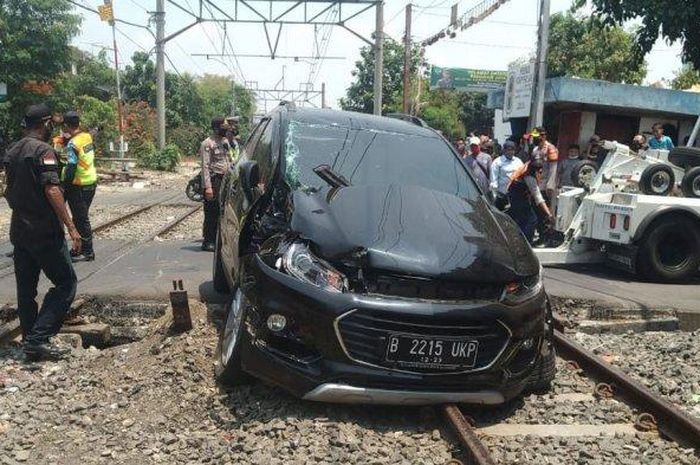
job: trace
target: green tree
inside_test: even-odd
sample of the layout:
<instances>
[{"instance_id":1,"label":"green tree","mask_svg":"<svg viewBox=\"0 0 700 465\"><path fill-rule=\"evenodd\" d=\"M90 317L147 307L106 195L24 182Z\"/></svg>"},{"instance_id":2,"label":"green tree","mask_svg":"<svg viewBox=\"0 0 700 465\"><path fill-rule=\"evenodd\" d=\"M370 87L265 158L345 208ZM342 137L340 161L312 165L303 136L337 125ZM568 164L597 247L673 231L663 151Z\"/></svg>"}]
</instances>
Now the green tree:
<instances>
[{"instance_id":1,"label":"green tree","mask_svg":"<svg viewBox=\"0 0 700 465\"><path fill-rule=\"evenodd\" d=\"M147 53L137 51L131 56L132 63L126 66L123 75L121 84L123 91L124 99L130 102L147 102L150 106L155 106L156 92L156 88L155 65Z\"/></svg>"},{"instance_id":2,"label":"green tree","mask_svg":"<svg viewBox=\"0 0 700 465\"><path fill-rule=\"evenodd\" d=\"M689 89L694 86L700 84L700 71L696 69L692 64L684 64L681 69L676 72L674 78L671 82L672 88L678 90L682 90Z\"/></svg>"},{"instance_id":3,"label":"green tree","mask_svg":"<svg viewBox=\"0 0 700 465\"><path fill-rule=\"evenodd\" d=\"M27 104L47 99L44 95L26 89L26 84L32 81L51 84L56 76L68 69L70 61L70 41L79 31L80 18L71 12L71 6L66 0L2 0L0 4L0 82L5 82L8 87L8 102L0 105L0 131L4 131L9 138L15 138L19 132L19 120Z\"/></svg>"},{"instance_id":4,"label":"green tree","mask_svg":"<svg viewBox=\"0 0 700 465\"><path fill-rule=\"evenodd\" d=\"M243 140L247 137L252 119L256 109L254 93L235 82L229 77L218 75L205 74L197 80L197 88L203 102L203 113L207 130L211 119L217 116L230 116L233 109L236 116L240 117L239 128Z\"/></svg>"},{"instance_id":5,"label":"green tree","mask_svg":"<svg viewBox=\"0 0 700 465\"><path fill-rule=\"evenodd\" d=\"M372 113L374 106L373 102L374 94L374 65L375 55L374 48L369 46L363 46L360 52L361 58L355 64L355 68L351 73L354 79L346 93L346 97L340 100L340 106L344 110ZM384 40L383 63L383 82L382 89L383 93L382 114L401 109L403 89L403 75L404 49L403 45L388 37ZM419 48L415 46L412 55L411 74L415 74L419 61Z\"/></svg>"},{"instance_id":6,"label":"green tree","mask_svg":"<svg viewBox=\"0 0 700 465\"><path fill-rule=\"evenodd\" d=\"M574 6L581 7L587 4L592 4L595 15L601 15L607 23L621 25L630 20L641 19L641 27L637 30L635 43L637 56L642 57L651 50L659 35L671 42L678 40L683 40L682 60L687 63L694 63L695 69L700 69L700 2L695 0L591 0L576 0Z\"/></svg>"},{"instance_id":7,"label":"green tree","mask_svg":"<svg viewBox=\"0 0 700 465\"><path fill-rule=\"evenodd\" d=\"M470 92L463 92L459 94L460 102L460 111L459 118L465 128L470 132L475 132L479 134L488 134L493 126L494 118L494 109L487 109L487 95L484 93Z\"/></svg>"},{"instance_id":8,"label":"green tree","mask_svg":"<svg viewBox=\"0 0 700 465\"><path fill-rule=\"evenodd\" d=\"M598 17L581 18L571 13L558 13L551 16L549 47L547 56L548 76L575 76L581 78L640 84L646 75L646 64L635 52L634 35L617 26L605 25Z\"/></svg>"},{"instance_id":9,"label":"green tree","mask_svg":"<svg viewBox=\"0 0 700 465\"><path fill-rule=\"evenodd\" d=\"M110 68L104 50L95 56L76 48L71 48L70 71L63 72L56 79L54 89L49 99L54 110L62 112L67 110L76 108L76 99L82 96L88 96L106 102L115 96L115 75L114 70Z\"/></svg>"},{"instance_id":10,"label":"green tree","mask_svg":"<svg viewBox=\"0 0 700 465\"><path fill-rule=\"evenodd\" d=\"M86 129L98 128L99 130L94 142L98 156L108 156L109 142L113 142L117 140L118 134L118 129L116 105L116 99L105 102L88 95L82 95L75 98L73 107L80 113L81 119L81 125Z\"/></svg>"}]
</instances>

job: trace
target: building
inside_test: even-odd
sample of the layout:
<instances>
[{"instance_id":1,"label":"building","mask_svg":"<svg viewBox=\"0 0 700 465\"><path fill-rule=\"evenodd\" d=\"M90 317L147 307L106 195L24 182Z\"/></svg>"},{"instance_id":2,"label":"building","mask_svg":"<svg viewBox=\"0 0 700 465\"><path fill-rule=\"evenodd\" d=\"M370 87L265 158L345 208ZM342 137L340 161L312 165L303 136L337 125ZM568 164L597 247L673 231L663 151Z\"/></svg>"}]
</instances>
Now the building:
<instances>
[{"instance_id":1,"label":"building","mask_svg":"<svg viewBox=\"0 0 700 465\"><path fill-rule=\"evenodd\" d=\"M695 122L700 115L700 93L664 89L642 86L564 77L546 79L544 121L551 138L562 151L575 142L585 148L591 135L597 134L603 138L628 144L635 134L651 135L651 127L656 121L664 125L665 132L676 145L682 144L692 131ZM488 93L487 107L493 109L503 109L504 89ZM527 129L527 118L515 118L510 121L510 134L523 134ZM496 121L495 127L499 126L500 121ZM502 113L497 111L496 119Z\"/></svg>"}]
</instances>

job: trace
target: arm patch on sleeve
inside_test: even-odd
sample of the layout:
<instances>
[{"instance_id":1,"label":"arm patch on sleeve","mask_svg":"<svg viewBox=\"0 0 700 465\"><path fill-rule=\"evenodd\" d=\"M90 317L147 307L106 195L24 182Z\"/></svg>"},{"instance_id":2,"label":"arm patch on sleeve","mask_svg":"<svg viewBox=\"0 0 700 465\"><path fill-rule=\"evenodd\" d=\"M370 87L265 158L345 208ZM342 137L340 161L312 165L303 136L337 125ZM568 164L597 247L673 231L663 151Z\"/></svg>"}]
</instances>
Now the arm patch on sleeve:
<instances>
[{"instance_id":1,"label":"arm patch on sleeve","mask_svg":"<svg viewBox=\"0 0 700 465\"><path fill-rule=\"evenodd\" d=\"M58 164L58 160L56 154L52 151L48 151L39 158L39 161L40 165L45 166L57 166Z\"/></svg>"}]
</instances>

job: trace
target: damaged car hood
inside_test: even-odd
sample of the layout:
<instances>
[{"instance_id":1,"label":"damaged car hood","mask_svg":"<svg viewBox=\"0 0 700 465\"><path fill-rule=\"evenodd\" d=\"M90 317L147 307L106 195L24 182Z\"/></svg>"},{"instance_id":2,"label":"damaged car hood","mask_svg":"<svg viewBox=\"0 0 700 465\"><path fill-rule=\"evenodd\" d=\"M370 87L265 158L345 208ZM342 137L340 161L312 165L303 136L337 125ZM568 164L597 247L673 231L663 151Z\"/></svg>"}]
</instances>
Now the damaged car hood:
<instances>
[{"instance_id":1,"label":"damaged car hood","mask_svg":"<svg viewBox=\"0 0 700 465\"><path fill-rule=\"evenodd\" d=\"M343 260L359 250L366 254L366 265L372 269L407 275L482 282L502 282L538 273L538 263L530 248L513 223L502 215L495 217L482 197L470 201L445 193L416 186L402 185L382 186L353 186L335 190L326 188L311 193L299 191L293 192L293 208L290 229L312 242L315 253L330 261Z\"/></svg>"}]
</instances>

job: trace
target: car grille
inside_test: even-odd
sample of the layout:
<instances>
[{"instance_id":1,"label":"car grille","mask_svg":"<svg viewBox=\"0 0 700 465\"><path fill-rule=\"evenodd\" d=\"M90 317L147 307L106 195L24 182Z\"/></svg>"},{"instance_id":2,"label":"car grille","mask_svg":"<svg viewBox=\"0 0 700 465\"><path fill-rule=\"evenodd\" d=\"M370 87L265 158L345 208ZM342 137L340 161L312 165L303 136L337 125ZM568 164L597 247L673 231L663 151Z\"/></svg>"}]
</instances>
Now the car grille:
<instances>
[{"instance_id":1,"label":"car grille","mask_svg":"<svg viewBox=\"0 0 700 465\"><path fill-rule=\"evenodd\" d=\"M355 361L379 367L396 369L416 373L443 373L456 370L452 369L447 370L438 368L409 368L399 367L385 360L386 346L390 334L404 333L427 336L462 337L466 339L479 341L476 363L471 369L458 371L477 371L488 367L498 358L505 348L510 338L510 332L505 325L496 320L486 323L466 322L462 319L429 317L406 314L397 315L393 313L361 310L355 310L345 314L336 320L336 332L347 356Z\"/></svg>"},{"instance_id":2,"label":"car grille","mask_svg":"<svg viewBox=\"0 0 700 465\"><path fill-rule=\"evenodd\" d=\"M499 300L504 287L501 283L478 283L459 281L450 281L383 274L377 275L371 275L366 278L366 285L368 292L382 295L431 300L459 301L486 300Z\"/></svg>"}]
</instances>

